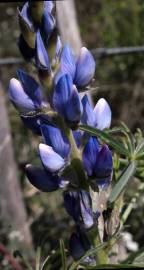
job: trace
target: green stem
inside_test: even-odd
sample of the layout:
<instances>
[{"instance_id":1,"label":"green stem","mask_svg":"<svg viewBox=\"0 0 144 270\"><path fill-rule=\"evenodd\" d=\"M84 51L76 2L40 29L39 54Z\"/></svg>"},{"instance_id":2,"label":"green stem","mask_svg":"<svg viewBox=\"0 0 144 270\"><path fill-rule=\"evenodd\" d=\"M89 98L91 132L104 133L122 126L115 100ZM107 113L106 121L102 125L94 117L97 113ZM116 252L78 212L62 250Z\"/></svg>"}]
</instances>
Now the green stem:
<instances>
[{"instance_id":1,"label":"green stem","mask_svg":"<svg viewBox=\"0 0 144 270\"><path fill-rule=\"evenodd\" d=\"M79 149L78 149L76 144L71 130L67 128L65 128L65 132L69 140L71 147L71 163L75 170L77 174L79 182L79 187L85 189L85 190L89 190L89 188L86 178L83 166L81 159L81 155Z\"/></svg>"},{"instance_id":2,"label":"green stem","mask_svg":"<svg viewBox=\"0 0 144 270\"><path fill-rule=\"evenodd\" d=\"M108 259L107 252L103 249L99 249L101 250L97 250L95 254L96 263L97 265L106 264L108 263ZM91 229L89 233L88 231L89 238L90 236L91 241L93 244L94 248L95 248L100 245L102 244L100 238L98 230L97 229L97 232L95 227Z\"/></svg>"}]
</instances>

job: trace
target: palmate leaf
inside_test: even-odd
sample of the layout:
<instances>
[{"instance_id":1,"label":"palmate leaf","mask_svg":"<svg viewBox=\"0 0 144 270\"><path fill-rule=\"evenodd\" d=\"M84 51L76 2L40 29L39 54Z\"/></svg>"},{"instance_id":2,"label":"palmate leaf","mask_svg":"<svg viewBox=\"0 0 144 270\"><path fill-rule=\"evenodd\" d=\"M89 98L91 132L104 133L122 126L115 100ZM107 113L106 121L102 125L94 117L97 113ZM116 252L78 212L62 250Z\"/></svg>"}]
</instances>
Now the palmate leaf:
<instances>
[{"instance_id":1,"label":"palmate leaf","mask_svg":"<svg viewBox=\"0 0 144 270\"><path fill-rule=\"evenodd\" d=\"M129 180L134 174L136 170L137 163L136 161L132 161L122 173L118 181L113 188L110 195L109 200L110 203L114 202L118 197L125 187Z\"/></svg>"},{"instance_id":2,"label":"palmate leaf","mask_svg":"<svg viewBox=\"0 0 144 270\"><path fill-rule=\"evenodd\" d=\"M113 148L120 154L127 156L129 156L129 152L126 148L123 143L117 142L119 141L115 139L106 131L107 132L103 131L102 131L92 127L83 125L80 125L79 128L81 130L89 133L90 135L95 136L96 136Z\"/></svg>"}]
</instances>

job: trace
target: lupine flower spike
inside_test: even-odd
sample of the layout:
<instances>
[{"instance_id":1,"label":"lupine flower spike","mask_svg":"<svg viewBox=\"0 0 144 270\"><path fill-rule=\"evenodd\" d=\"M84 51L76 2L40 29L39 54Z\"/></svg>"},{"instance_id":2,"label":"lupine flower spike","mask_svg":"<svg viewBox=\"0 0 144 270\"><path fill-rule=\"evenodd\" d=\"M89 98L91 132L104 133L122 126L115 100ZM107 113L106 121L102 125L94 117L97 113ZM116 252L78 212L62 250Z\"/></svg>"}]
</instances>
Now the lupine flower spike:
<instances>
[{"instance_id":1,"label":"lupine flower spike","mask_svg":"<svg viewBox=\"0 0 144 270\"><path fill-rule=\"evenodd\" d=\"M24 4L23 9L18 11L21 32L19 40L19 48L24 58L28 61L32 61L37 70L41 85L33 77L22 70L17 70L17 78L10 79L9 90L9 96L11 101L17 109L24 124L35 133L41 136L41 143L39 144L38 153L41 163L39 167L29 164L26 167L26 174L28 179L33 186L43 192L52 192L59 189L63 189L64 205L67 212L72 218L75 224L75 230L70 237L69 248L71 254L76 261L82 256L94 245L89 238L90 230L97 230L97 226L98 220L102 213L96 210L97 206L93 207L94 202L90 190L95 189L103 190L108 188L112 179L113 164L112 163L112 153L107 145L101 145L98 139L94 136L85 136L79 129L79 123L86 125L102 130L110 127L111 121L111 110L106 100L102 97L93 108L86 94L81 100L79 92L80 89L85 87L91 83L95 73L96 64L92 55L88 49L84 47L80 49L78 57L75 57L72 50L68 44L62 45L60 37L57 33L56 25L56 21L53 15L54 5L53 1L35 1L35 4L31 1ZM82 262L88 264L92 264L96 261L93 256L89 256ZM55 51L51 56L49 52L52 44Z\"/></svg>"}]
</instances>

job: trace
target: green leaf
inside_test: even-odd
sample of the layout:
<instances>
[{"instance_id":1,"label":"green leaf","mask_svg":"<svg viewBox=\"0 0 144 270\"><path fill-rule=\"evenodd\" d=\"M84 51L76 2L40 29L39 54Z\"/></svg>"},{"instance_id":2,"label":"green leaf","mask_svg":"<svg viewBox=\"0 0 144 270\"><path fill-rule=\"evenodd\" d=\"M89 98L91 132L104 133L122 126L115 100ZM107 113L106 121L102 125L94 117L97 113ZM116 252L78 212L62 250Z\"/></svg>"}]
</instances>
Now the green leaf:
<instances>
[{"instance_id":1,"label":"green leaf","mask_svg":"<svg viewBox=\"0 0 144 270\"><path fill-rule=\"evenodd\" d=\"M123 144L119 143L118 140L114 139L111 135L104 131L99 130L95 128L88 126L80 125L79 128L80 130L85 131L92 135L92 136L96 136L100 138L101 140L105 142L110 146L113 148L119 153L126 156L129 156L129 152L128 151Z\"/></svg>"},{"instance_id":2,"label":"green leaf","mask_svg":"<svg viewBox=\"0 0 144 270\"><path fill-rule=\"evenodd\" d=\"M111 203L115 201L123 190L131 177L133 176L136 170L136 165L137 165L136 161L132 161L123 172L120 177L118 181L112 190L109 198L109 202Z\"/></svg>"},{"instance_id":3,"label":"green leaf","mask_svg":"<svg viewBox=\"0 0 144 270\"><path fill-rule=\"evenodd\" d=\"M66 261L65 249L63 240L61 238L60 240L60 247L62 262L62 268L63 270L67 270Z\"/></svg>"},{"instance_id":4,"label":"green leaf","mask_svg":"<svg viewBox=\"0 0 144 270\"><path fill-rule=\"evenodd\" d=\"M141 264L139 265L144 264L144 247L141 248L141 249L136 252L134 252L131 254L129 256L125 261L124 263L135 263L133 264L137 263L135 264Z\"/></svg>"},{"instance_id":5,"label":"green leaf","mask_svg":"<svg viewBox=\"0 0 144 270\"><path fill-rule=\"evenodd\" d=\"M102 269L129 269L142 268L144 267L144 263L143 265L135 264L108 264L106 265L100 265L92 267L88 267L84 268L87 270Z\"/></svg>"},{"instance_id":6,"label":"green leaf","mask_svg":"<svg viewBox=\"0 0 144 270\"><path fill-rule=\"evenodd\" d=\"M40 270L40 265L41 251L41 247L39 247L37 248L36 257L36 270Z\"/></svg>"}]
</instances>

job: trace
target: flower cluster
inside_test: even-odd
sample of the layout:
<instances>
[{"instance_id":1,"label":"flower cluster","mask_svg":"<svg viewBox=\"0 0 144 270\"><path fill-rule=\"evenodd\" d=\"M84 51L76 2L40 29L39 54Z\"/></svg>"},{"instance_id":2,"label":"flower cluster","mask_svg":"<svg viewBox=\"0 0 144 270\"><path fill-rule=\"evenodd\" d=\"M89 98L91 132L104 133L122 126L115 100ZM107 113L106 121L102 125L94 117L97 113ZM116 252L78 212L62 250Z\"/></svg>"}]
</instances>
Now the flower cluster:
<instances>
[{"instance_id":1,"label":"flower cluster","mask_svg":"<svg viewBox=\"0 0 144 270\"><path fill-rule=\"evenodd\" d=\"M112 174L112 155L108 145L101 145L97 138L86 133L82 132L78 129L80 123L94 127L102 130L110 127L111 121L111 111L109 106L105 99L101 98L93 109L87 95L80 97L79 90L89 85L94 76L96 64L91 53L85 47L81 48L77 59L73 54L72 50L68 44L62 45L60 38L57 34L55 22L53 15L53 1L31 1L25 3L21 11L18 11L21 33L19 40L19 47L22 54L25 59L32 62L36 68L41 85L32 77L22 70L17 70L17 75L18 79L12 78L9 85L9 96L11 101L19 112L24 125L38 135L42 136L42 143L40 143L38 152L43 166L39 167L30 164L26 166L26 173L29 180L35 187L44 192L51 192L60 188L64 190L64 205L68 213L73 219L76 225L76 232L73 233L70 239L70 251L74 259L78 259L92 246L87 235L87 231L97 225L97 221L101 213L93 209L93 201L90 193L90 189L96 189L100 191L107 188L111 182ZM87 258L86 261L90 262L93 258ZM46 94L42 90L43 88L47 90ZM54 49L50 50L52 44Z\"/></svg>"}]
</instances>

